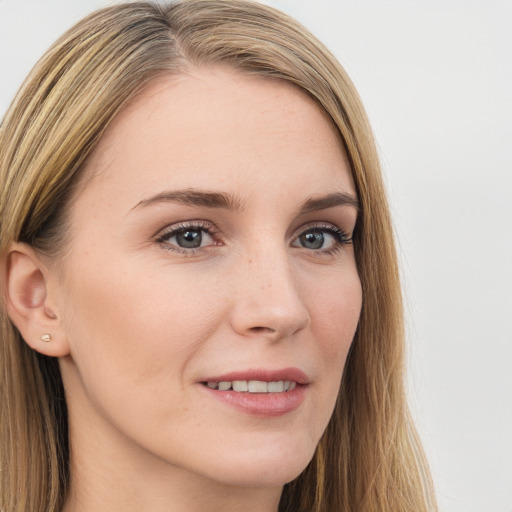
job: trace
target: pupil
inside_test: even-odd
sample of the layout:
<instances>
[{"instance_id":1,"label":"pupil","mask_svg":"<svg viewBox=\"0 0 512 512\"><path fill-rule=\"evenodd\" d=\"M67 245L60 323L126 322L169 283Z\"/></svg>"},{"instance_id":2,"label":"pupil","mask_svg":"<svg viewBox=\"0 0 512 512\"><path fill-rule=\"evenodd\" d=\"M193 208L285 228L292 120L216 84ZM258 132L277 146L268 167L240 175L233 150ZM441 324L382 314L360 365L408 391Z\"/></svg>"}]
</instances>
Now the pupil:
<instances>
[{"instance_id":1,"label":"pupil","mask_svg":"<svg viewBox=\"0 0 512 512\"><path fill-rule=\"evenodd\" d=\"M318 249L322 247L324 243L324 236L322 232L309 232L301 235L300 237L302 245L307 248L314 249Z\"/></svg>"},{"instance_id":2,"label":"pupil","mask_svg":"<svg viewBox=\"0 0 512 512\"><path fill-rule=\"evenodd\" d=\"M202 237L201 231L195 230L186 230L176 235L176 239L177 243L180 247L187 248L196 248L201 245Z\"/></svg>"}]
</instances>

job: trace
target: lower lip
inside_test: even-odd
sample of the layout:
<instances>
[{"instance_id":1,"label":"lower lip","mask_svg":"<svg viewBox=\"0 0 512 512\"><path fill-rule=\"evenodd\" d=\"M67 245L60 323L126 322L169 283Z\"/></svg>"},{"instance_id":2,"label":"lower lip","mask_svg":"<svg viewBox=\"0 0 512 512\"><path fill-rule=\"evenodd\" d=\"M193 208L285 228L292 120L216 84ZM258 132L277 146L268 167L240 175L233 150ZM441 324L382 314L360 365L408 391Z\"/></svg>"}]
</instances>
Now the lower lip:
<instances>
[{"instance_id":1,"label":"lower lip","mask_svg":"<svg viewBox=\"0 0 512 512\"><path fill-rule=\"evenodd\" d=\"M228 405L233 407L247 414L262 418L273 418L282 416L292 412L300 407L305 398L307 385L299 385L294 389L290 391L274 393L256 393L228 391L221 391L209 388L201 384L202 388L212 396Z\"/></svg>"}]
</instances>

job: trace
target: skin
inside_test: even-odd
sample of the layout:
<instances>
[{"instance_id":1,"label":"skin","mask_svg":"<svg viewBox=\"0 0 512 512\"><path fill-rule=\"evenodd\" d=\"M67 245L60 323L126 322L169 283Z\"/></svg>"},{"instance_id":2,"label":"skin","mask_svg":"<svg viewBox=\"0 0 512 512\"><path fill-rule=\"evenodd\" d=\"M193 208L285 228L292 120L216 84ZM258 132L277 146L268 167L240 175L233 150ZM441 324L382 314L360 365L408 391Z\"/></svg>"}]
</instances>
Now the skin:
<instances>
[{"instance_id":1,"label":"skin","mask_svg":"<svg viewBox=\"0 0 512 512\"><path fill-rule=\"evenodd\" d=\"M346 357L357 326L362 297L353 248L349 240L338 241L329 230L338 228L351 237L358 210L348 203L301 213L304 202L336 192L356 197L348 161L335 128L315 102L294 86L273 79L251 77L220 67L193 69L179 76L166 76L152 83L111 125L84 169L84 185L73 200L69 215L71 239L63 262L45 269L46 309L57 347L62 347L60 362L69 408L71 448L71 487L64 511L194 511L215 510L276 511L283 485L297 476L309 462L333 410ZM297 367L308 376L304 399L298 408L279 417L261 418L214 399L199 381L209 376L250 369L276 369ZM148 198L179 190L197 190L227 194L232 198L232 209ZM202 236L201 246L195 250L179 247L177 237L163 232L183 224ZM305 247L303 234L319 233L324 237L321 248ZM52 343L40 343L41 352Z\"/></svg>"}]
</instances>

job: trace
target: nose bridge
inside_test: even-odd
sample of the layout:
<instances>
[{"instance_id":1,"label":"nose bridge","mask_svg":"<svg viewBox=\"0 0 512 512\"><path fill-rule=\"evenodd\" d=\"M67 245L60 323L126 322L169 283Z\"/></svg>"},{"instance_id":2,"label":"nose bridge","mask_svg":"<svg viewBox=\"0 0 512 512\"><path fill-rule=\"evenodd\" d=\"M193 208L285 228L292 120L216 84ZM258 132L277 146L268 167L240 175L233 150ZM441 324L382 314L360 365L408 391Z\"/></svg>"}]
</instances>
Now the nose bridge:
<instances>
[{"instance_id":1,"label":"nose bridge","mask_svg":"<svg viewBox=\"0 0 512 512\"><path fill-rule=\"evenodd\" d=\"M236 303L233 309L233 326L237 331L246 335L259 333L276 339L286 337L304 328L309 322L309 312L306 304L303 299L298 278L298 274L291 263L289 254L284 244L262 244L244 256L244 262L237 286Z\"/></svg>"}]
</instances>

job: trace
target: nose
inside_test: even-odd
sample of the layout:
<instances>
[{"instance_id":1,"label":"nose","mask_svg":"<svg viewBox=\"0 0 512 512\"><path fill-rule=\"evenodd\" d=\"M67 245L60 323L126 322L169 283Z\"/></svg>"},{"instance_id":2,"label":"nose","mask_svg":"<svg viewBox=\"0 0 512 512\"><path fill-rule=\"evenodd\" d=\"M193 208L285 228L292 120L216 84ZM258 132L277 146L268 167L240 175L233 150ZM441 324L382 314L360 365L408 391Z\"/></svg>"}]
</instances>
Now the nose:
<instances>
[{"instance_id":1,"label":"nose","mask_svg":"<svg viewBox=\"0 0 512 512\"><path fill-rule=\"evenodd\" d=\"M237 281L233 288L234 293L231 314L231 320L232 328L239 334L246 337L261 337L274 341L287 338L304 329L310 324L310 313L304 298L305 290L301 290L299 274L292 266L286 254L276 254L276 251L260 251L245 259L245 263L236 277Z\"/></svg>"}]
</instances>

